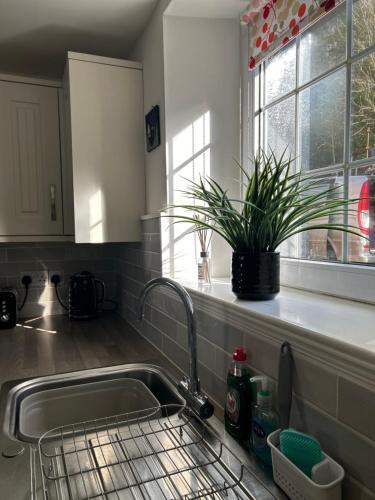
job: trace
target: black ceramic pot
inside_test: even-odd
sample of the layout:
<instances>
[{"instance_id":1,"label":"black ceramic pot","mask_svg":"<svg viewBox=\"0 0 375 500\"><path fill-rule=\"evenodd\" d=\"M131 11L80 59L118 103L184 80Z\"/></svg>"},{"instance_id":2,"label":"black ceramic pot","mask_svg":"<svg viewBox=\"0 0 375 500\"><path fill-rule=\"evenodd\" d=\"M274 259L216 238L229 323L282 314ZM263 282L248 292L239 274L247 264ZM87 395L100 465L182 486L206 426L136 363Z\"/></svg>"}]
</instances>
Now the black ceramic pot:
<instances>
[{"instance_id":1,"label":"black ceramic pot","mask_svg":"<svg viewBox=\"0 0 375 500\"><path fill-rule=\"evenodd\" d=\"M280 254L276 252L266 252L253 254L249 253L233 252L232 261L232 291L239 299L256 300L269 300L274 298L280 291Z\"/></svg>"}]
</instances>

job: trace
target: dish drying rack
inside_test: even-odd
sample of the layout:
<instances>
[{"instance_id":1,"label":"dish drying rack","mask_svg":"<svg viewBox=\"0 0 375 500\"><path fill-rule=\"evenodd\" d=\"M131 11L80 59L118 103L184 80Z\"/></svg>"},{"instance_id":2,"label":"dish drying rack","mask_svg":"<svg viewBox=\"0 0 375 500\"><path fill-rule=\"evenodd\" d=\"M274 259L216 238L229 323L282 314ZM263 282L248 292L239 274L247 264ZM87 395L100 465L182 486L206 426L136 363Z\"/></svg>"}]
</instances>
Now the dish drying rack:
<instances>
[{"instance_id":1,"label":"dish drying rack","mask_svg":"<svg viewBox=\"0 0 375 500\"><path fill-rule=\"evenodd\" d=\"M91 499L114 500L178 499L191 500L200 498L217 499L254 499L244 485L250 472L218 438L209 427L186 407L175 405L167 405L117 416L64 426L47 432L39 439L38 449L44 500L84 500ZM150 419L150 409L152 415L159 415Z\"/></svg>"}]
</instances>

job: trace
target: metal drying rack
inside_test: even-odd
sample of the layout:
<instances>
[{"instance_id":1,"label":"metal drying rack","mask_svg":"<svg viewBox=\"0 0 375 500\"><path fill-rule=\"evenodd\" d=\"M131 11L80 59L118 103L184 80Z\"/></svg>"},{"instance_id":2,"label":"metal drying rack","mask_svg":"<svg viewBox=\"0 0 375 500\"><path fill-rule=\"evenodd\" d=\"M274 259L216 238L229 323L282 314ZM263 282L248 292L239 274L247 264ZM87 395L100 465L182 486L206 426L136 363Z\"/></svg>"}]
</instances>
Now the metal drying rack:
<instances>
[{"instance_id":1,"label":"metal drying rack","mask_svg":"<svg viewBox=\"0 0 375 500\"><path fill-rule=\"evenodd\" d=\"M243 484L244 476L251 473L218 438L209 427L186 407L175 405L168 405L117 416L69 425L49 431L40 438L38 445L44 500L83 500L92 499L117 500L176 499L191 500L200 498L219 499L238 499L253 498Z\"/></svg>"}]
</instances>

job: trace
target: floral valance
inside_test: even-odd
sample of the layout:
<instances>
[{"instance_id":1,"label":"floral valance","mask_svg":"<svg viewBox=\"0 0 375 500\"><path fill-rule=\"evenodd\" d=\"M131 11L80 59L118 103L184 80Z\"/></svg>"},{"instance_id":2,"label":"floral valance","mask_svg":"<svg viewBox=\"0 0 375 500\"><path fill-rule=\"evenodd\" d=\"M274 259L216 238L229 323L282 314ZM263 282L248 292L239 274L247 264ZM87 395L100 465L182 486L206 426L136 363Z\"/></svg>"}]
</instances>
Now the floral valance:
<instances>
[{"instance_id":1,"label":"floral valance","mask_svg":"<svg viewBox=\"0 0 375 500\"><path fill-rule=\"evenodd\" d=\"M288 43L303 30L305 29L322 16L344 1L343 0L252 0L246 12L241 15L241 23L249 26L249 60L248 64L250 70L254 69L262 60L281 47Z\"/></svg>"}]
</instances>

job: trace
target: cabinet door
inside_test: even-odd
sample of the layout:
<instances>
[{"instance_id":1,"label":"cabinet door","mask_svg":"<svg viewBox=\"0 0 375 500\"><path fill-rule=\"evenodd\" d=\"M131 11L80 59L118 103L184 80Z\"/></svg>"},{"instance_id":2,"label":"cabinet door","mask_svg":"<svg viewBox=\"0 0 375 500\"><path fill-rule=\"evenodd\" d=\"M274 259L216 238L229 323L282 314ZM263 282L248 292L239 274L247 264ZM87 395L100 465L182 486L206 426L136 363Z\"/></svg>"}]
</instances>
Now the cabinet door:
<instances>
[{"instance_id":1,"label":"cabinet door","mask_svg":"<svg viewBox=\"0 0 375 500\"><path fill-rule=\"evenodd\" d=\"M143 129L143 95L142 70L76 60L69 60L72 149L74 198L75 233L76 243L87 243L139 241L141 237L140 217L144 214L145 204L144 152Z\"/></svg>"},{"instance_id":2,"label":"cabinet door","mask_svg":"<svg viewBox=\"0 0 375 500\"><path fill-rule=\"evenodd\" d=\"M68 64L65 69L63 81L63 86L59 93L60 98L59 102L60 116L60 136L62 181L63 203L64 235L74 235L74 210L73 187L72 156L71 124L70 109L69 81Z\"/></svg>"},{"instance_id":3,"label":"cabinet door","mask_svg":"<svg viewBox=\"0 0 375 500\"><path fill-rule=\"evenodd\" d=\"M56 88L18 83L0 82L0 235L62 235L62 219L61 178L58 106L58 93Z\"/></svg>"}]
</instances>

